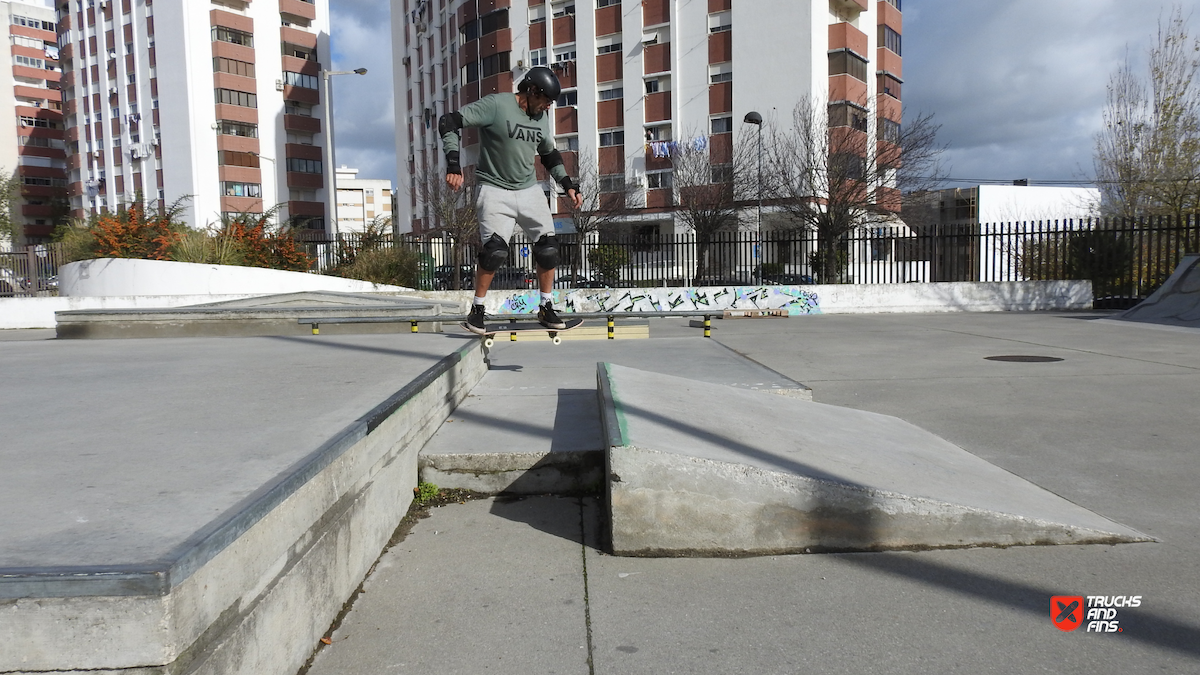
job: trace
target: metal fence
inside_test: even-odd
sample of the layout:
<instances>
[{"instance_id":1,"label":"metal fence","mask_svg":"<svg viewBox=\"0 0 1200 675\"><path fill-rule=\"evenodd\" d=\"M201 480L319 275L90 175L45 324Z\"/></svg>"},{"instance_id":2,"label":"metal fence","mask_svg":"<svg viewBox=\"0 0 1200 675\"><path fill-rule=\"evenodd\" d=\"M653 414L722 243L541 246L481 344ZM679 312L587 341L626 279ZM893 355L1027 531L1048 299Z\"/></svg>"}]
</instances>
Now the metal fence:
<instances>
[{"instance_id":1,"label":"metal fence","mask_svg":"<svg viewBox=\"0 0 1200 675\"><path fill-rule=\"evenodd\" d=\"M983 282L1070 279L1091 279L1096 297L1144 298L1165 281L1185 252L1200 250L1200 216L1183 218L1097 219L979 224L936 225L925 228L881 227L858 229L835 241L832 255L812 231L722 232L703 239L693 234L659 235L559 235L560 263L555 284L560 287L635 287L709 285L841 283L861 284L964 281ZM429 268L422 285L439 289L452 287L455 264L453 242L446 238L401 238L398 244L419 251ZM532 287L532 246L518 235L511 244L510 267L501 269L496 287ZM461 288L469 288L475 255L474 243L460 245L457 257Z\"/></svg>"},{"instance_id":2,"label":"metal fence","mask_svg":"<svg viewBox=\"0 0 1200 675\"><path fill-rule=\"evenodd\" d=\"M62 244L53 243L26 247L10 251L0 251L0 297L25 297L58 295L58 268L62 260Z\"/></svg>"}]
</instances>

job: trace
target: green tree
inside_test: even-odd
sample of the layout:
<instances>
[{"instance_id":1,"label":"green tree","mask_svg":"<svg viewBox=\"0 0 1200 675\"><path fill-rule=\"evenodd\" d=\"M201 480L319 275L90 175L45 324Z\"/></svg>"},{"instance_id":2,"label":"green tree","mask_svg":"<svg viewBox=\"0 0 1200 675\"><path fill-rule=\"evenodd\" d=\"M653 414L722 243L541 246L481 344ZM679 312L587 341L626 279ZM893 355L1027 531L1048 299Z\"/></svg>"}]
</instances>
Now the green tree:
<instances>
[{"instance_id":1,"label":"green tree","mask_svg":"<svg viewBox=\"0 0 1200 675\"><path fill-rule=\"evenodd\" d=\"M0 248L14 248L23 242L23 233L15 219L15 215L18 198L20 193L21 181L16 171L7 174L0 168Z\"/></svg>"}]
</instances>

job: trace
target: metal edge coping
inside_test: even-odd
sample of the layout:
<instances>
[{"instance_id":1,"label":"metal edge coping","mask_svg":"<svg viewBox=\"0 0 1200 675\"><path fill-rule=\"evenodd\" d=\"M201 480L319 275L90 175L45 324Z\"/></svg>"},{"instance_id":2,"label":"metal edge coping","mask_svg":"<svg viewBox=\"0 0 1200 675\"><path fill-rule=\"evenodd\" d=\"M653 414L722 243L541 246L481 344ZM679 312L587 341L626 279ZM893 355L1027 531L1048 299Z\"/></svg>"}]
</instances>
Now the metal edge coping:
<instances>
[{"instance_id":1,"label":"metal edge coping","mask_svg":"<svg viewBox=\"0 0 1200 675\"><path fill-rule=\"evenodd\" d=\"M471 341L448 354L392 395L343 429L313 451L222 513L159 559L123 565L0 569L0 599L45 598L111 596L164 596L244 534L267 514L356 443L374 430L407 402L463 360L467 352L478 349L478 344Z\"/></svg>"}]
</instances>

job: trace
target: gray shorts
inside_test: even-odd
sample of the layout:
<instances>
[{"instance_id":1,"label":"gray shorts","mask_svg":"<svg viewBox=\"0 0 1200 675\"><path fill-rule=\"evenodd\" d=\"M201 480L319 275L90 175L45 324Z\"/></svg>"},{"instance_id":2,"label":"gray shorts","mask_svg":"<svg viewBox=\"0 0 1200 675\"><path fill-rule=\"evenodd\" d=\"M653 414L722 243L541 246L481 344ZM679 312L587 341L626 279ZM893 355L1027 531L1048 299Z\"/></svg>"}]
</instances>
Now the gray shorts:
<instances>
[{"instance_id":1,"label":"gray shorts","mask_svg":"<svg viewBox=\"0 0 1200 675\"><path fill-rule=\"evenodd\" d=\"M481 241L487 241L494 233L509 243L514 232L514 226L519 224L531 242L535 242L543 235L554 235L553 217L544 192L539 183L522 190L507 190L487 184L481 184L476 201L476 205Z\"/></svg>"}]
</instances>

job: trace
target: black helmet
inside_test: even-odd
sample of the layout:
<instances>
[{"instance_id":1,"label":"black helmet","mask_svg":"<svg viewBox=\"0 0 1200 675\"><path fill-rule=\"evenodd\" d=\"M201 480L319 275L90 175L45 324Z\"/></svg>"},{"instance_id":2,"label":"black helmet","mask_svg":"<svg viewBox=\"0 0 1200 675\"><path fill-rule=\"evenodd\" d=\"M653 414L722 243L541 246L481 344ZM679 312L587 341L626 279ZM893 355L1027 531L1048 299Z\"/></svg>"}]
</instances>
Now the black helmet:
<instances>
[{"instance_id":1,"label":"black helmet","mask_svg":"<svg viewBox=\"0 0 1200 675\"><path fill-rule=\"evenodd\" d=\"M557 100L561 91L561 86L557 77L549 68L539 66L530 69L518 86L518 91L533 90L545 96L551 101Z\"/></svg>"}]
</instances>

